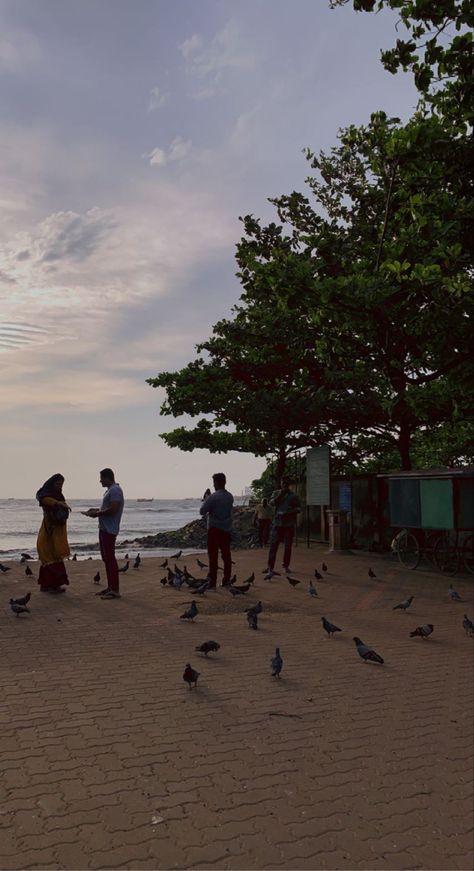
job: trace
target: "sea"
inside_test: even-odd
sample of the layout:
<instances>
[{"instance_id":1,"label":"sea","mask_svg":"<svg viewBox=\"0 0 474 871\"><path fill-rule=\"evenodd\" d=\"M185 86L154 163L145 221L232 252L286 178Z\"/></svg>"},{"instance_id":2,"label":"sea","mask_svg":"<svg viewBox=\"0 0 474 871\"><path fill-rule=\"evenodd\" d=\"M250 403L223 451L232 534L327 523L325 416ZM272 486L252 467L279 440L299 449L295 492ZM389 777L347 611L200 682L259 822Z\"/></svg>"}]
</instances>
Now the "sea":
<instances>
[{"instance_id":1,"label":"sea","mask_svg":"<svg viewBox=\"0 0 474 871\"><path fill-rule=\"evenodd\" d=\"M123 542L162 532L175 530L199 518L201 499L197 498L178 499L126 500L116 547L117 553L129 551L135 555L137 547ZM35 499L0 499L0 561L18 560L22 552L28 552L32 557L37 558L36 543L38 531L42 521L42 512ZM92 507L100 507L100 499L93 498L84 500L72 499L67 500L72 510L68 523L68 538L71 554L77 553L77 559L100 558L97 533L97 520L85 517L80 512ZM174 552L177 548L148 548L141 552L141 556L166 556ZM244 504L244 498L236 497L235 504Z\"/></svg>"}]
</instances>

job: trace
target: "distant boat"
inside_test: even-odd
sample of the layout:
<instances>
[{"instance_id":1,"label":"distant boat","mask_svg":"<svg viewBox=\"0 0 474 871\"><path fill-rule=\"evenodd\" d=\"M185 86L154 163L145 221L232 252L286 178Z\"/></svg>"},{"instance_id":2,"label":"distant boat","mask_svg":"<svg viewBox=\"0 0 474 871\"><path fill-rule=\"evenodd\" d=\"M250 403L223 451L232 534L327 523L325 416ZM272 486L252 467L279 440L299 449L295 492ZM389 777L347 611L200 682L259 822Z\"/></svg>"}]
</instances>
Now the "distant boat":
<instances>
[{"instance_id":1,"label":"distant boat","mask_svg":"<svg viewBox=\"0 0 474 871\"><path fill-rule=\"evenodd\" d=\"M155 500L152 498L139 498L135 501L140 502L152 502Z\"/></svg>"}]
</instances>

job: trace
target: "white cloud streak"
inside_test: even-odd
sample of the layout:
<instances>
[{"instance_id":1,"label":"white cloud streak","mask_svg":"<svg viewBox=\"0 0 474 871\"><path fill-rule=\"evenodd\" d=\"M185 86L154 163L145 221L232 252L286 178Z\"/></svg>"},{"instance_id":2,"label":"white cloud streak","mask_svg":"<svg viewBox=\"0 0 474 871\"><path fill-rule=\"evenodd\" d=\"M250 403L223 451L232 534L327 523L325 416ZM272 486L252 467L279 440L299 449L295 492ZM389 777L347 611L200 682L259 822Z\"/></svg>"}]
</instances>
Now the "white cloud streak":
<instances>
[{"instance_id":1,"label":"white cloud streak","mask_svg":"<svg viewBox=\"0 0 474 871\"><path fill-rule=\"evenodd\" d=\"M220 92L224 93L226 89L224 78L225 74L234 71L241 72L253 70L255 63L255 54L247 45L235 20L231 19L226 24L223 29L216 33L206 44L199 34L194 34L179 46L181 52L187 64L187 72L193 82L193 98L199 100L209 98Z\"/></svg>"},{"instance_id":2,"label":"white cloud streak","mask_svg":"<svg viewBox=\"0 0 474 871\"><path fill-rule=\"evenodd\" d=\"M149 96L148 107L147 111L150 113L158 109L163 107L167 102L169 98L169 93L162 91L158 86L154 86L151 90Z\"/></svg>"},{"instance_id":3,"label":"white cloud streak","mask_svg":"<svg viewBox=\"0 0 474 871\"><path fill-rule=\"evenodd\" d=\"M192 142L184 140L181 136L177 136L171 143L168 150L156 147L149 153L145 155L149 160L150 166L164 166L170 163L184 160L191 153L192 147Z\"/></svg>"}]
</instances>

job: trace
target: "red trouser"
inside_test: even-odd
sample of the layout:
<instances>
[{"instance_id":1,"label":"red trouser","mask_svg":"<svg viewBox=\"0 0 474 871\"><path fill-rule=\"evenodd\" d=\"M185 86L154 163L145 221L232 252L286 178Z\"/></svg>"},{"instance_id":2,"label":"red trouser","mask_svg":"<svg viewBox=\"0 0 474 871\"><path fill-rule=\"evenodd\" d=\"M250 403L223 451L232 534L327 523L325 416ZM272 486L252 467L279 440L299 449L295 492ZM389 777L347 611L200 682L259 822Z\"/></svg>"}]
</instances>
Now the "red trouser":
<instances>
[{"instance_id":1,"label":"red trouser","mask_svg":"<svg viewBox=\"0 0 474 871\"><path fill-rule=\"evenodd\" d=\"M207 540L209 563L209 577L211 584L215 585L217 580L218 558L218 551L221 551L224 567L223 584L229 583L231 576L231 569L232 565L230 548L231 538L231 533L213 527L209 527L207 535Z\"/></svg>"},{"instance_id":2,"label":"red trouser","mask_svg":"<svg viewBox=\"0 0 474 871\"><path fill-rule=\"evenodd\" d=\"M271 523L271 519L259 519L258 524L259 543L262 547L267 545L269 537Z\"/></svg>"},{"instance_id":3,"label":"red trouser","mask_svg":"<svg viewBox=\"0 0 474 871\"><path fill-rule=\"evenodd\" d=\"M294 534L294 526L289 527L278 527L274 525L272 528L270 543L270 547L268 559L268 567L272 569L274 568L278 549L280 542L284 542L284 547L283 564L285 568L289 567L291 559L292 545Z\"/></svg>"},{"instance_id":4,"label":"red trouser","mask_svg":"<svg viewBox=\"0 0 474 871\"><path fill-rule=\"evenodd\" d=\"M101 556L105 566L106 573L109 589L119 593L119 582L118 565L115 556L115 546L116 536L100 529L99 532L99 540Z\"/></svg>"}]
</instances>

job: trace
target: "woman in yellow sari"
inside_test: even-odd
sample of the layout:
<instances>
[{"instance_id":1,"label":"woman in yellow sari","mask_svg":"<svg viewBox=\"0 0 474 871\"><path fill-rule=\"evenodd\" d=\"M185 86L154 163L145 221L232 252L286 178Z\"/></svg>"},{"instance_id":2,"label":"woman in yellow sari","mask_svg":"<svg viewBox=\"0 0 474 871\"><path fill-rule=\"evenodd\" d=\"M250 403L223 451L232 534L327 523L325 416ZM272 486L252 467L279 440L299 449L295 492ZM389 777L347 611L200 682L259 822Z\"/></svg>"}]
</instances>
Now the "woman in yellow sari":
<instances>
[{"instance_id":1,"label":"woman in yellow sari","mask_svg":"<svg viewBox=\"0 0 474 871\"><path fill-rule=\"evenodd\" d=\"M42 485L35 495L43 511L43 521L38 534L37 545L38 556L41 564L38 580L41 592L58 593L66 592L64 585L69 584L63 559L69 557L70 553L67 537L67 521L70 509L65 500L62 490L65 478L60 474L55 474Z\"/></svg>"}]
</instances>

